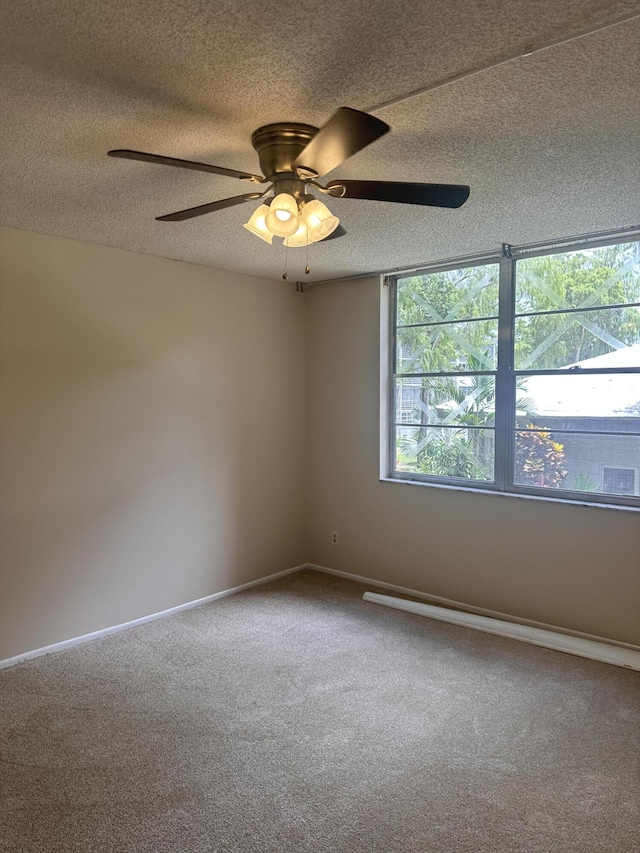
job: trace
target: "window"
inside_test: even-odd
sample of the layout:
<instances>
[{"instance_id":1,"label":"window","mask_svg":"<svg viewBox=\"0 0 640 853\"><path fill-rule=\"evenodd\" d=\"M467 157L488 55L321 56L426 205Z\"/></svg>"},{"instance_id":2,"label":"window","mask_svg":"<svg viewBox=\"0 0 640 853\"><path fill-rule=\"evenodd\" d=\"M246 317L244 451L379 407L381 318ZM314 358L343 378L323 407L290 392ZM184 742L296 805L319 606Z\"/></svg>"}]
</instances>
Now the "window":
<instances>
[{"instance_id":1,"label":"window","mask_svg":"<svg viewBox=\"0 0 640 853\"><path fill-rule=\"evenodd\" d=\"M635 471L640 468L640 242L614 242L610 240L573 242L568 250L559 252L552 247L504 247L499 255L488 255L465 263L441 265L387 279L392 297L392 386L389 476L519 493L640 505L640 483Z\"/></svg>"},{"instance_id":2,"label":"window","mask_svg":"<svg viewBox=\"0 0 640 853\"><path fill-rule=\"evenodd\" d=\"M604 482L603 491L610 494L629 495L635 495L635 470L633 469L604 467L603 472L603 480Z\"/></svg>"}]
</instances>

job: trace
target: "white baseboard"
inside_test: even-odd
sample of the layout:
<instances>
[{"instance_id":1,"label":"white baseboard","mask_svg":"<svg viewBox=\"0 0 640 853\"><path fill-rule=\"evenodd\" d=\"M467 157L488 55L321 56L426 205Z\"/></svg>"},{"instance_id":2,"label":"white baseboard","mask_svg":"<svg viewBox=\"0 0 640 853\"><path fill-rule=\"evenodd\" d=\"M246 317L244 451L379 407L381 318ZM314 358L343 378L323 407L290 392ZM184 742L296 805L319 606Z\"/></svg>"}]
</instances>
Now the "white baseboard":
<instances>
[{"instance_id":1,"label":"white baseboard","mask_svg":"<svg viewBox=\"0 0 640 853\"><path fill-rule=\"evenodd\" d=\"M640 646L569 629L519 617L443 597L422 592L390 583L350 573L311 563L307 563L302 567L324 573L346 578L363 584L386 589L402 594L466 612L501 620L542 630L554 632L560 635L574 637L640 653Z\"/></svg>"},{"instance_id":2,"label":"white baseboard","mask_svg":"<svg viewBox=\"0 0 640 853\"><path fill-rule=\"evenodd\" d=\"M363 600L429 618L551 649L574 655L592 659L622 667L640 671L640 652L622 648L603 642L595 641L488 617L428 604L371 592L364 592Z\"/></svg>"},{"instance_id":3,"label":"white baseboard","mask_svg":"<svg viewBox=\"0 0 640 853\"><path fill-rule=\"evenodd\" d=\"M382 588L458 610L557 634L558 638L555 645L544 643L547 647L576 654L582 654L567 648L566 638L571 637L606 645L609 649L606 661L621 666L630 666L626 655L621 654L615 660L615 648L640 653L639 646L518 617L439 596L430 594L371 578L311 563L301 565L192 601L124 623L23 653L7 659L0 661L0 670L37 657L55 652L118 632L212 602L216 600L277 579L304 569L308 569L344 578L375 587ZM602 656L594 659L603 660Z\"/></svg>"},{"instance_id":4,"label":"white baseboard","mask_svg":"<svg viewBox=\"0 0 640 853\"><path fill-rule=\"evenodd\" d=\"M195 608L253 587L258 586L308 567L304 564L225 590L221 591L199 599L181 604L160 612L155 613L124 623L120 624L23 653L7 659L0 661L0 670L37 657L55 652L140 625L170 616L189 609Z\"/></svg>"}]
</instances>

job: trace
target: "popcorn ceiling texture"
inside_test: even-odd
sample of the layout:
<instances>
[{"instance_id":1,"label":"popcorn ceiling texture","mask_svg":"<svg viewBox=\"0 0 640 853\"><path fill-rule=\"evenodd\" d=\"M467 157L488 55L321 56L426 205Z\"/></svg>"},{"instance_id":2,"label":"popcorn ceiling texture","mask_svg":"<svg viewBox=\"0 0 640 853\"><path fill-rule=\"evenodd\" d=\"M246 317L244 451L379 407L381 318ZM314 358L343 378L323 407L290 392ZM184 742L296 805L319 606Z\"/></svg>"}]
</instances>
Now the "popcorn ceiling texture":
<instances>
[{"instance_id":1,"label":"popcorn ceiling texture","mask_svg":"<svg viewBox=\"0 0 640 853\"><path fill-rule=\"evenodd\" d=\"M0 64L3 120L0 126L0 224L270 277L280 277L285 249L267 246L240 227L254 209L252 203L181 223L156 223L156 215L245 192L247 186L229 178L107 158L110 147L133 148L255 171L258 159L250 144L251 130L270 121L291 120L322 124L339 105L364 109L478 66L640 10L640 2L595 0L506 0L430 2L419 0L329 0L320 7L305 0L284 9L276 0L230 2L154 0L102 2L26 0L0 9ZM452 211L351 200L331 200L330 205L348 231L347 237L310 248L314 280L411 265L497 247L502 242L526 242L640 223L640 18L514 62L377 112L393 131L334 172L331 177L469 183L473 194L464 209ZM297 277L305 264L301 249L289 254L290 277Z\"/></svg>"}]
</instances>

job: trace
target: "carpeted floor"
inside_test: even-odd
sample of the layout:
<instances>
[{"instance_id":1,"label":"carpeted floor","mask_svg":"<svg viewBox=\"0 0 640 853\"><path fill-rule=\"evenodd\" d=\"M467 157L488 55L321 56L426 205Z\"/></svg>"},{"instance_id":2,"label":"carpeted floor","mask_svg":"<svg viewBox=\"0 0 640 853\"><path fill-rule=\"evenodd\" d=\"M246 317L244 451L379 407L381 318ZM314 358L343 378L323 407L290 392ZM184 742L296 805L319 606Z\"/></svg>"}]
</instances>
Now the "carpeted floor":
<instances>
[{"instance_id":1,"label":"carpeted floor","mask_svg":"<svg viewBox=\"0 0 640 853\"><path fill-rule=\"evenodd\" d=\"M638 853L640 849L640 676L633 672L361 602L363 586L308 570L218 602L0 672L1 853L397 853Z\"/></svg>"}]
</instances>

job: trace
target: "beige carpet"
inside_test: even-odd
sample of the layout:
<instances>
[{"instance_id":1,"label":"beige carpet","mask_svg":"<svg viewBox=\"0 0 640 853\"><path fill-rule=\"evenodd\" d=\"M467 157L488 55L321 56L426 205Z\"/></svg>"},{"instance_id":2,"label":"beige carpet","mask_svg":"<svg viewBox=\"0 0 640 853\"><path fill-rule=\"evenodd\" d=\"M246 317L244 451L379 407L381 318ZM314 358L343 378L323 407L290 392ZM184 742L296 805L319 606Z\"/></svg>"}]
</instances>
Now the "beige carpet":
<instances>
[{"instance_id":1,"label":"beige carpet","mask_svg":"<svg viewBox=\"0 0 640 853\"><path fill-rule=\"evenodd\" d=\"M307 571L206 606L0 672L0 771L1 775L0 850L5 853L292 853L574 853L637 853L640 849L640 676L633 672L363 603L361 585Z\"/></svg>"}]
</instances>

